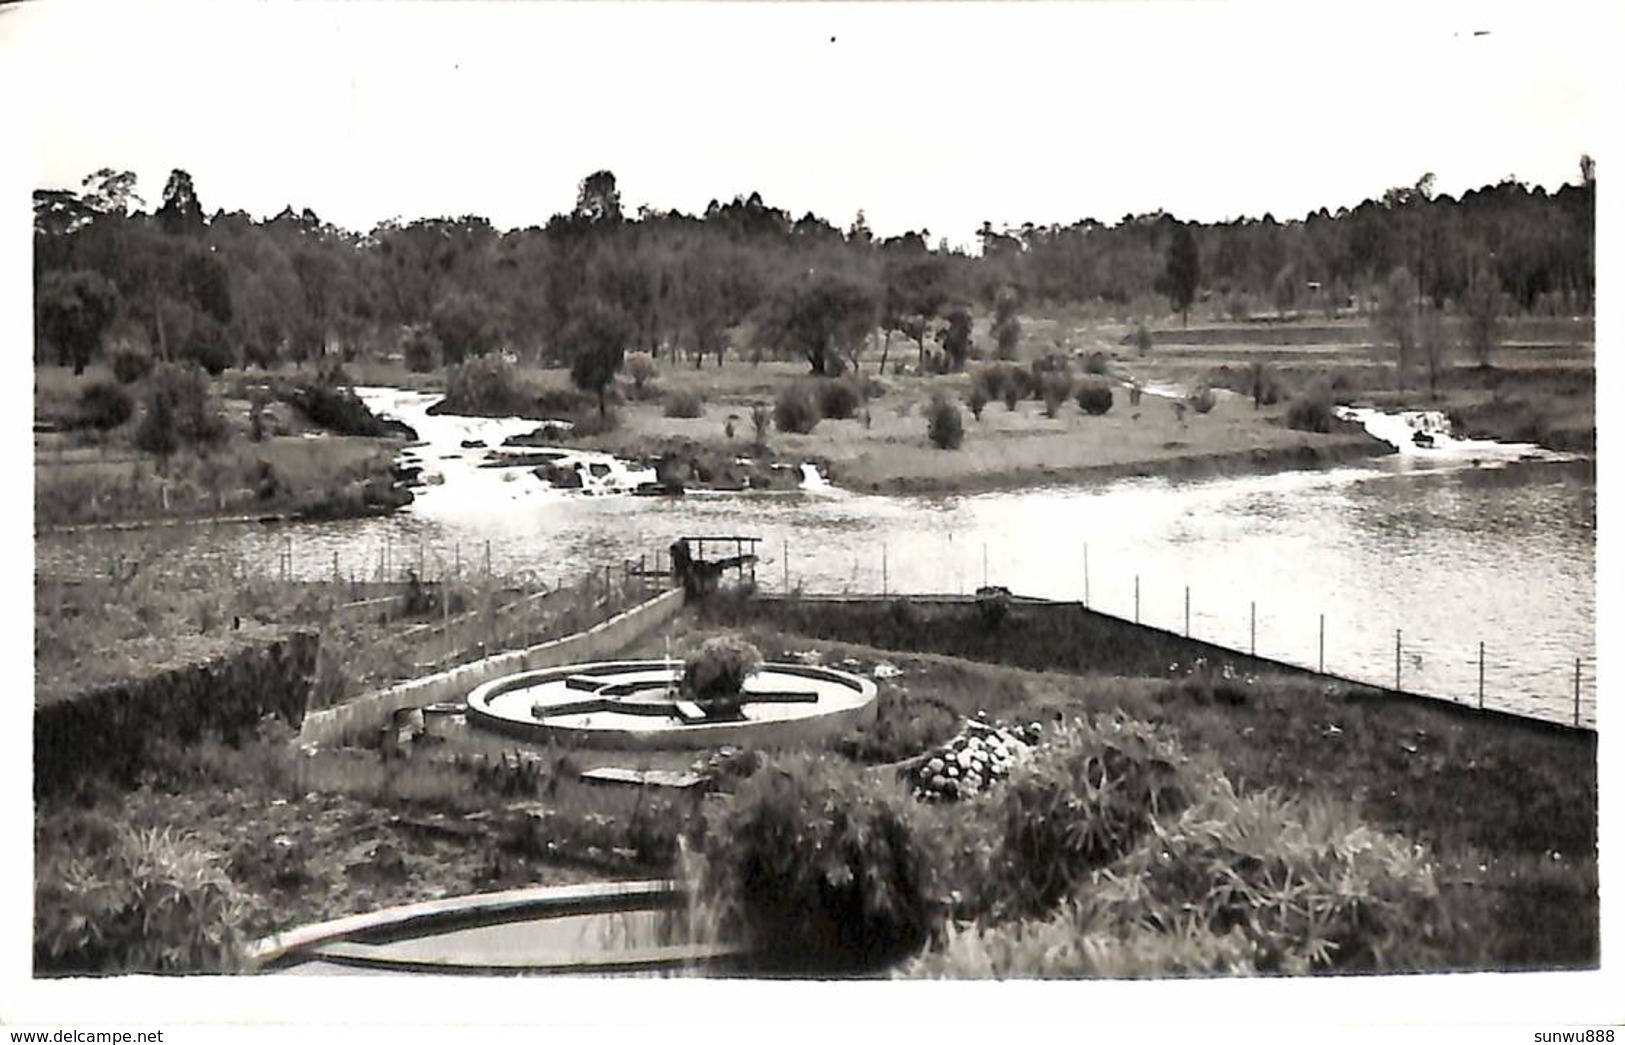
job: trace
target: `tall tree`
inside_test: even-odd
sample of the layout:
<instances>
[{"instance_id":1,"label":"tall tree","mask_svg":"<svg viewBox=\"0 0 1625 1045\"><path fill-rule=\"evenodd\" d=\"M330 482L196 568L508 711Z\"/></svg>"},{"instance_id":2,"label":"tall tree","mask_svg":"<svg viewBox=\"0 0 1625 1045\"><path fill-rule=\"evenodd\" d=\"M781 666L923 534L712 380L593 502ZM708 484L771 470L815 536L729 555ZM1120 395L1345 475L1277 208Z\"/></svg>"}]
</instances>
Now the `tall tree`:
<instances>
[{"instance_id":1,"label":"tall tree","mask_svg":"<svg viewBox=\"0 0 1625 1045\"><path fill-rule=\"evenodd\" d=\"M579 184L575 215L594 225L605 224L612 225L620 223L622 219L621 199L615 176L610 170L599 170L585 177Z\"/></svg>"},{"instance_id":2,"label":"tall tree","mask_svg":"<svg viewBox=\"0 0 1625 1045\"><path fill-rule=\"evenodd\" d=\"M1000 287L995 299L995 312L992 325L992 333L997 345L998 358L1008 360L1016 358L1021 335L1021 324L1017 313L1018 297L1014 288L1009 286Z\"/></svg>"},{"instance_id":3,"label":"tall tree","mask_svg":"<svg viewBox=\"0 0 1625 1045\"><path fill-rule=\"evenodd\" d=\"M1201 277L1200 254L1194 234L1188 224L1180 223L1175 226L1168 248L1161 288L1169 299L1172 309L1182 315L1182 325L1188 325L1188 311L1195 298Z\"/></svg>"},{"instance_id":4,"label":"tall tree","mask_svg":"<svg viewBox=\"0 0 1625 1045\"><path fill-rule=\"evenodd\" d=\"M45 274L38 289L36 308L41 332L48 341L57 348L60 366L72 364L76 376L81 375L97 350L117 308L118 294L115 286L98 273L81 270L54 270Z\"/></svg>"},{"instance_id":5,"label":"tall tree","mask_svg":"<svg viewBox=\"0 0 1625 1045\"><path fill-rule=\"evenodd\" d=\"M1465 303L1466 322L1466 337L1468 345L1480 367L1491 367L1491 356L1498 342L1501 316L1504 310L1504 297L1499 276L1488 257L1480 257L1473 263Z\"/></svg>"},{"instance_id":6,"label":"tall tree","mask_svg":"<svg viewBox=\"0 0 1625 1045\"><path fill-rule=\"evenodd\" d=\"M563 338L570 361L571 379L578 389L596 394L600 418L606 416L606 389L623 364L626 350L636 333L635 324L621 309L596 297L590 297L575 304L572 316Z\"/></svg>"},{"instance_id":7,"label":"tall tree","mask_svg":"<svg viewBox=\"0 0 1625 1045\"><path fill-rule=\"evenodd\" d=\"M1403 387L1413 360L1418 325L1416 312L1418 293L1415 279L1405 267L1401 266L1391 272L1379 295L1376 319L1376 327L1379 340L1393 345L1399 384Z\"/></svg>"},{"instance_id":8,"label":"tall tree","mask_svg":"<svg viewBox=\"0 0 1625 1045\"><path fill-rule=\"evenodd\" d=\"M172 235L197 235L202 233L206 223L205 212L198 198L191 175L183 169L174 169L170 174L163 191L161 203L155 215L162 230Z\"/></svg>"},{"instance_id":9,"label":"tall tree","mask_svg":"<svg viewBox=\"0 0 1625 1045\"><path fill-rule=\"evenodd\" d=\"M819 269L789 283L772 299L760 333L782 352L804 355L813 374L838 373L847 357L855 362L864 340L876 326L880 297L872 285L846 274Z\"/></svg>"},{"instance_id":10,"label":"tall tree","mask_svg":"<svg viewBox=\"0 0 1625 1045\"><path fill-rule=\"evenodd\" d=\"M496 348L499 340L499 320L492 306L483 295L454 289L442 297L431 312L429 328L440 345L447 366L459 364L469 357L487 354Z\"/></svg>"},{"instance_id":11,"label":"tall tree","mask_svg":"<svg viewBox=\"0 0 1625 1045\"><path fill-rule=\"evenodd\" d=\"M969 308L963 304L950 307L947 312L947 326L938 332L938 338L944 350L947 368L956 371L963 369L971 347L972 316Z\"/></svg>"}]
</instances>

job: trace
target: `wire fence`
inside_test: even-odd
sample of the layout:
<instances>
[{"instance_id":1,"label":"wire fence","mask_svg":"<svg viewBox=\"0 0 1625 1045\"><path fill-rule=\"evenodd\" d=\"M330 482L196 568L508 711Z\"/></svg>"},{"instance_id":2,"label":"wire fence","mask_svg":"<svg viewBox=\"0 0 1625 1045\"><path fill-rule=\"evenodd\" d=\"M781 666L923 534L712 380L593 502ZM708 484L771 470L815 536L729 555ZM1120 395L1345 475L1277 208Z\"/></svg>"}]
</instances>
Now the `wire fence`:
<instances>
[{"instance_id":1,"label":"wire fence","mask_svg":"<svg viewBox=\"0 0 1625 1045\"><path fill-rule=\"evenodd\" d=\"M256 554L204 558L178 548L85 555L36 577L36 626L50 641L36 644L36 657L73 654L134 639L167 641L184 635L223 634L245 623L281 624L319 629L323 636L311 707L330 706L373 688L439 671L502 651L536 645L583 631L666 591L672 583L649 555L546 576L535 570L496 570L488 543L466 556L458 545L439 551L426 544L403 547L391 540L375 548L326 553L329 570L311 568L320 551L313 542L288 535ZM90 606L103 610L96 619L86 614Z\"/></svg>"},{"instance_id":2,"label":"wire fence","mask_svg":"<svg viewBox=\"0 0 1625 1045\"><path fill-rule=\"evenodd\" d=\"M1549 639L1538 645L1502 634L1475 636L1467 626L1442 636L1399 624L1385 628L1372 618L1315 609L1313 596L1295 593L1273 599L1237 598L1229 591L1217 596L1186 584L1169 584L1165 573L1152 577L1120 570L1092 571L1085 544L1080 578L1039 578L1046 599L1076 602L1096 613L1220 648L1236 655L1312 671L1329 678L1587 729L1597 728L1598 665L1594 642L1567 655ZM902 572L885 542L854 555L849 572L813 555L798 558L787 540L770 549L777 561L762 564L763 587L787 594L912 595L969 596L979 588L1001 587L1000 564L985 542L977 548L954 547L950 536L939 555L931 557L929 574L942 582L931 592L898 576L920 577L919 563ZM1169 671L1189 670L1190 665L1169 664ZM1012 595L1033 595L1012 585Z\"/></svg>"}]
</instances>

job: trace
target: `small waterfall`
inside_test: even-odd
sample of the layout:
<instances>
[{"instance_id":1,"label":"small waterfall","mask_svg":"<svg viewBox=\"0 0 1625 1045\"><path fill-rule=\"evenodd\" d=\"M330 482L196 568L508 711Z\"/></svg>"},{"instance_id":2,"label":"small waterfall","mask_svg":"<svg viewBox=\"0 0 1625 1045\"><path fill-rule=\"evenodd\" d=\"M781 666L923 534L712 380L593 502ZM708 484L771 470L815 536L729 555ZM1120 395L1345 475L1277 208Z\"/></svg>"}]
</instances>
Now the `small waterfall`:
<instances>
[{"instance_id":1,"label":"small waterfall","mask_svg":"<svg viewBox=\"0 0 1625 1045\"><path fill-rule=\"evenodd\" d=\"M816 465L809 463L802 463L800 467L802 478L801 489L810 492L827 492L832 490L831 484L819 471Z\"/></svg>"},{"instance_id":2,"label":"small waterfall","mask_svg":"<svg viewBox=\"0 0 1625 1045\"><path fill-rule=\"evenodd\" d=\"M1515 460L1565 461L1574 459L1574 455L1556 452L1531 443L1504 443L1495 441L1458 438L1448 417L1442 411L1428 410L1385 412L1374 408L1340 406L1333 409L1337 417L1361 424L1372 436L1395 447L1400 455L1445 461L1471 460L1480 463L1504 463Z\"/></svg>"}]
</instances>

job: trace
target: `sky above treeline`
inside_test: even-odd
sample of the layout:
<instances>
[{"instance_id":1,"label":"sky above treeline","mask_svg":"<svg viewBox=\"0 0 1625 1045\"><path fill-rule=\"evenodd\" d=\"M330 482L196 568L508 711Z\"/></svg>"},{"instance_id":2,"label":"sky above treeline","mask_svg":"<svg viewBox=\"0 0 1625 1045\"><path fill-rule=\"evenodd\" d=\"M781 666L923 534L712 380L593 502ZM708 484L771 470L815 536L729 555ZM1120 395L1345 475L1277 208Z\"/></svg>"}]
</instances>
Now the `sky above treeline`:
<instances>
[{"instance_id":1,"label":"sky above treeline","mask_svg":"<svg viewBox=\"0 0 1625 1045\"><path fill-rule=\"evenodd\" d=\"M770 205L848 226L860 208L879 236L920 229L969 247L979 226L1108 221L1161 208L1185 219L1213 221L1272 213L1281 221L1360 202L1433 171L1438 192L1455 194L1511 176L1552 189L1577 179L1580 154L1600 157L1605 77L1620 19L1619 4L1410 4L663 4L180 5L43 3L0 12L0 62L21 78L36 187L73 187L97 167L134 170L150 207L174 166L192 173L204 206L270 216L289 204L355 230L389 219L478 213L502 229L539 224L573 205L579 179L600 167L615 171L628 213L642 205L701 214L709 201L758 191Z\"/></svg>"}]
</instances>

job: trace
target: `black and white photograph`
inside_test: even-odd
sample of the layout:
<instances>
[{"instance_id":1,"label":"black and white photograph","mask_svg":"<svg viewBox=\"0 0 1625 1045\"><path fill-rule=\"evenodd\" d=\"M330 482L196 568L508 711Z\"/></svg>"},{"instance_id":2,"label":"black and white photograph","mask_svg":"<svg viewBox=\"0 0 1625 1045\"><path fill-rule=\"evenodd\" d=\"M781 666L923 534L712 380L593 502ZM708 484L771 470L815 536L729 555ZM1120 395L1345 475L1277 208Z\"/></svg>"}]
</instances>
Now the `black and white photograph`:
<instances>
[{"instance_id":1,"label":"black and white photograph","mask_svg":"<svg viewBox=\"0 0 1625 1045\"><path fill-rule=\"evenodd\" d=\"M738 1021L762 1028L861 1018L829 999L858 998L876 1030L917 1006L920 1026L1054 1015L1083 1034L1144 1024L1289 1023L1378 1033L1491 1027L1505 1040L1610 1042L1625 1005L1608 997L1599 720L1612 662L1599 643L1598 333L1620 335L1598 281L1598 167L1612 177L1620 5L1173 2L39 3L0 6L6 386L18 549L1 584L32 636L32 696L8 723L4 1023L68 1034L108 1026L182 1042L188 1025L349 1024L355 1033L496 1021L507 1039L527 1025Z\"/></svg>"}]
</instances>

